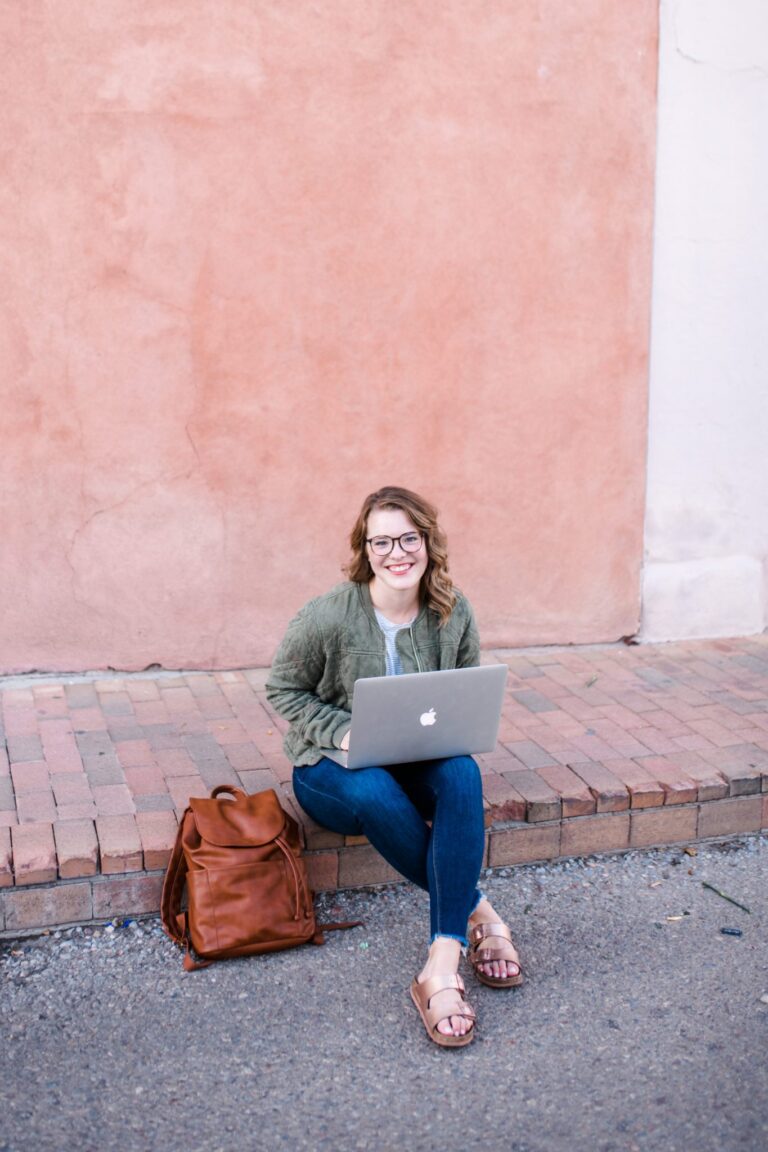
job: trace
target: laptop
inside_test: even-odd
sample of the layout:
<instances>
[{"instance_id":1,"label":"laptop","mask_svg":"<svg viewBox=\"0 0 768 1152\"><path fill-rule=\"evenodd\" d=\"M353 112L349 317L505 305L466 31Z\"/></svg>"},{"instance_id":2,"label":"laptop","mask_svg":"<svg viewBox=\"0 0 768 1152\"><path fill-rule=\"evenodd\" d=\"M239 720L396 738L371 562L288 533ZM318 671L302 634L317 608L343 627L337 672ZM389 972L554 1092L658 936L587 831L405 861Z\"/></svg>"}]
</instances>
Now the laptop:
<instances>
[{"instance_id":1,"label":"laptop","mask_svg":"<svg viewBox=\"0 0 768 1152\"><path fill-rule=\"evenodd\" d=\"M492 751L496 743L508 668L504 663L459 669L358 679L354 684L349 752L323 748L323 754L346 768L400 764Z\"/></svg>"}]
</instances>

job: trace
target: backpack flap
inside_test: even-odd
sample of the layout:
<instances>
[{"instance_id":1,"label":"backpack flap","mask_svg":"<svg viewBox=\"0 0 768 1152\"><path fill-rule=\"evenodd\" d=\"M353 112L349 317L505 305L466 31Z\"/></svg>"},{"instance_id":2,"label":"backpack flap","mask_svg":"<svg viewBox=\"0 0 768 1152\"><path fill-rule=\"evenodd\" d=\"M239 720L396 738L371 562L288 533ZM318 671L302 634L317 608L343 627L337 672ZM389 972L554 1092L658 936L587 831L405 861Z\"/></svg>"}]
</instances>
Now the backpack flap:
<instances>
[{"instance_id":1,"label":"backpack flap","mask_svg":"<svg viewBox=\"0 0 768 1152\"><path fill-rule=\"evenodd\" d=\"M235 800L218 800L214 794L211 798L191 798L190 803L198 833L205 842L218 847L258 847L274 841L284 831L286 816L273 789L248 796L239 789L226 789L235 795ZM215 793L222 791L216 788Z\"/></svg>"}]
</instances>

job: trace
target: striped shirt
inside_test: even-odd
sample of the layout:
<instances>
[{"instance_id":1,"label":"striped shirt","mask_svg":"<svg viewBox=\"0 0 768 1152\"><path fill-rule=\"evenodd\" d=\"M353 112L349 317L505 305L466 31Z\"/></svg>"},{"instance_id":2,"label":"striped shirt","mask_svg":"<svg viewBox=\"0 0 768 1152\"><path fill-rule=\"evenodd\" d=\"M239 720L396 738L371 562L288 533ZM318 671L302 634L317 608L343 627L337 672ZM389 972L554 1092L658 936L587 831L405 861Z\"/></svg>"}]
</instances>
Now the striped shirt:
<instances>
[{"instance_id":1,"label":"striped shirt","mask_svg":"<svg viewBox=\"0 0 768 1152\"><path fill-rule=\"evenodd\" d=\"M386 675L402 675L402 665L399 653L396 646L396 637L399 632L410 627L412 620L402 624L394 623L390 621L380 613L378 609L374 609L377 621L384 635L386 650Z\"/></svg>"}]
</instances>

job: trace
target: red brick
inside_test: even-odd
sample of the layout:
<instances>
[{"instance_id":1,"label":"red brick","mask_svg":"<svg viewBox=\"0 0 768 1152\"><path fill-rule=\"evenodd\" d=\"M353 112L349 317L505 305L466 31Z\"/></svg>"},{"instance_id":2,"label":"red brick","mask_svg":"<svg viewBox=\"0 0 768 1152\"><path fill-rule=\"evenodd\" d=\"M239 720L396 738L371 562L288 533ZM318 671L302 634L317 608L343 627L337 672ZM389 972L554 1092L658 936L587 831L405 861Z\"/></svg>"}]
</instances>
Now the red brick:
<instances>
[{"instance_id":1,"label":"red brick","mask_svg":"<svg viewBox=\"0 0 768 1152\"><path fill-rule=\"evenodd\" d=\"M556 764L552 756L543 748L531 740L506 742L505 747L528 769L534 770L540 767Z\"/></svg>"},{"instance_id":2,"label":"red brick","mask_svg":"<svg viewBox=\"0 0 768 1152\"><path fill-rule=\"evenodd\" d=\"M148 702L136 702L134 706L134 711L138 725L147 726L157 724L166 724L169 720L169 715L167 709L162 701L152 701Z\"/></svg>"},{"instance_id":3,"label":"red brick","mask_svg":"<svg viewBox=\"0 0 768 1152\"><path fill-rule=\"evenodd\" d=\"M339 865L338 882L340 887L358 887L402 881L403 877L386 862L372 846L344 848L339 853Z\"/></svg>"},{"instance_id":4,"label":"red brick","mask_svg":"<svg viewBox=\"0 0 768 1152\"><path fill-rule=\"evenodd\" d=\"M172 749L158 749L155 753L157 765L164 777L186 777L194 774L196 770L194 761L185 749L176 748Z\"/></svg>"},{"instance_id":5,"label":"red brick","mask_svg":"<svg viewBox=\"0 0 768 1152\"><path fill-rule=\"evenodd\" d=\"M126 686L123 677L113 676L100 680L95 681L93 686L98 696L103 695L110 695L125 692Z\"/></svg>"},{"instance_id":6,"label":"red brick","mask_svg":"<svg viewBox=\"0 0 768 1152\"><path fill-rule=\"evenodd\" d=\"M13 885L12 855L10 829L3 826L0 830L0 887L8 887Z\"/></svg>"},{"instance_id":7,"label":"red brick","mask_svg":"<svg viewBox=\"0 0 768 1152\"><path fill-rule=\"evenodd\" d=\"M148 678L144 679L136 679L126 678L125 682L125 690L132 701L137 702L158 702L160 699L160 693L158 685L154 680Z\"/></svg>"},{"instance_id":8,"label":"red brick","mask_svg":"<svg viewBox=\"0 0 768 1152\"><path fill-rule=\"evenodd\" d=\"M650 776L659 782L665 790L665 805L693 803L698 799L698 786L684 771L673 756L666 757L657 756L655 757L645 757L637 761L640 767L646 770Z\"/></svg>"},{"instance_id":9,"label":"red brick","mask_svg":"<svg viewBox=\"0 0 768 1152\"><path fill-rule=\"evenodd\" d=\"M688 725L694 732L703 737L718 747L726 747L741 744L740 740L735 734L716 722L696 719L688 721Z\"/></svg>"},{"instance_id":10,"label":"red brick","mask_svg":"<svg viewBox=\"0 0 768 1152\"><path fill-rule=\"evenodd\" d=\"M9 777L10 775L10 764L5 746L3 742L0 742L0 778Z\"/></svg>"},{"instance_id":11,"label":"red brick","mask_svg":"<svg viewBox=\"0 0 768 1152\"><path fill-rule=\"evenodd\" d=\"M717 769L717 771L727 782L731 796L748 795L760 792L762 788L762 768L758 763L755 755L750 756L749 750L753 746L740 746L735 748L723 749L711 749L701 753L703 759Z\"/></svg>"},{"instance_id":12,"label":"red brick","mask_svg":"<svg viewBox=\"0 0 768 1152\"><path fill-rule=\"evenodd\" d=\"M165 777L157 766L149 766L147 767L125 767L124 772L127 786L132 796L141 795L151 795L162 794L166 789Z\"/></svg>"},{"instance_id":13,"label":"red brick","mask_svg":"<svg viewBox=\"0 0 768 1152\"><path fill-rule=\"evenodd\" d=\"M197 700L187 686L170 688L160 684L160 696L170 715L176 715L195 711L197 707Z\"/></svg>"},{"instance_id":14,"label":"red brick","mask_svg":"<svg viewBox=\"0 0 768 1152\"><path fill-rule=\"evenodd\" d=\"M115 743L115 749L119 762L123 767L152 766L155 762L155 756L148 740L141 739L137 740L123 740Z\"/></svg>"},{"instance_id":15,"label":"red brick","mask_svg":"<svg viewBox=\"0 0 768 1152\"><path fill-rule=\"evenodd\" d=\"M698 801L702 802L724 798L728 795L729 789L728 784L722 776L696 752L687 752L681 751L670 757L698 787Z\"/></svg>"},{"instance_id":16,"label":"red brick","mask_svg":"<svg viewBox=\"0 0 768 1152\"><path fill-rule=\"evenodd\" d=\"M196 698L207 696L221 696L221 689L212 677L203 673L187 673L184 678L186 683L190 690Z\"/></svg>"},{"instance_id":17,"label":"red brick","mask_svg":"<svg viewBox=\"0 0 768 1152\"><path fill-rule=\"evenodd\" d=\"M99 707L87 707L77 709L73 717L73 724L76 732L106 731L107 727L107 723L106 718Z\"/></svg>"},{"instance_id":18,"label":"red brick","mask_svg":"<svg viewBox=\"0 0 768 1152\"><path fill-rule=\"evenodd\" d=\"M86 921L92 919L91 883L82 882L59 883L54 886L23 890L6 891L3 896L5 911L5 931L20 931L64 925Z\"/></svg>"},{"instance_id":19,"label":"red brick","mask_svg":"<svg viewBox=\"0 0 768 1152\"><path fill-rule=\"evenodd\" d=\"M654 845L662 845L695 840L697 835L698 809L694 805L631 812L630 847L644 847Z\"/></svg>"},{"instance_id":20,"label":"red brick","mask_svg":"<svg viewBox=\"0 0 768 1152\"><path fill-rule=\"evenodd\" d=\"M714 748L712 742L700 734L692 733L691 735L671 738L676 748L685 750L705 752Z\"/></svg>"},{"instance_id":21,"label":"red brick","mask_svg":"<svg viewBox=\"0 0 768 1152\"><path fill-rule=\"evenodd\" d=\"M224 750L228 761L238 772L262 770L266 764L262 755L252 743L247 743L240 745L227 745Z\"/></svg>"},{"instance_id":22,"label":"red brick","mask_svg":"<svg viewBox=\"0 0 768 1152\"><path fill-rule=\"evenodd\" d=\"M96 826L101 856L101 872L106 874L127 872L141 870L143 865L141 842L134 815L107 815L97 817Z\"/></svg>"},{"instance_id":23,"label":"red brick","mask_svg":"<svg viewBox=\"0 0 768 1152\"><path fill-rule=\"evenodd\" d=\"M255 771L244 771L240 770L238 774L244 789L248 794L254 794L258 792L270 789L277 789L280 783L271 771L267 770Z\"/></svg>"},{"instance_id":24,"label":"red brick","mask_svg":"<svg viewBox=\"0 0 768 1152\"><path fill-rule=\"evenodd\" d=\"M84 771L69 773L58 773L51 778L50 782L57 805L91 802L93 798L88 778Z\"/></svg>"},{"instance_id":25,"label":"red brick","mask_svg":"<svg viewBox=\"0 0 768 1152\"><path fill-rule=\"evenodd\" d=\"M248 742L248 734L238 719L222 719L212 720L208 725L208 730L214 737L218 744L222 746L232 744L239 745Z\"/></svg>"},{"instance_id":26,"label":"red brick","mask_svg":"<svg viewBox=\"0 0 768 1152\"><path fill-rule=\"evenodd\" d=\"M489 838L488 864L492 867L498 867L535 861L553 859L559 855L560 841L560 823L537 825L521 825L520 827L491 831Z\"/></svg>"},{"instance_id":27,"label":"red brick","mask_svg":"<svg viewBox=\"0 0 768 1152\"><path fill-rule=\"evenodd\" d=\"M177 810L183 810L188 806L190 797L209 797L210 789L198 774L182 777L171 777L166 780L167 787Z\"/></svg>"},{"instance_id":28,"label":"red brick","mask_svg":"<svg viewBox=\"0 0 768 1152\"><path fill-rule=\"evenodd\" d=\"M49 745L44 744L45 761L49 772L52 776L62 773L66 774L83 772L83 762L79 751L74 741L70 743L57 743Z\"/></svg>"},{"instance_id":29,"label":"red brick","mask_svg":"<svg viewBox=\"0 0 768 1152\"><path fill-rule=\"evenodd\" d=\"M18 688L16 689L6 689L3 693L3 703L6 710L28 707L34 704L34 697L31 688Z\"/></svg>"},{"instance_id":30,"label":"red brick","mask_svg":"<svg viewBox=\"0 0 768 1152\"><path fill-rule=\"evenodd\" d=\"M23 794L17 798L17 811L18 823L23 824L48 823L53 821L56 817L56 807L53 794L49 789L45 791Z\"/></svg>"},{"instance_id":31,"label":"red brick","mask_svg":"<svg viewBox=\"0 0 768 1152\"><path fill-rule=\"evenodd\" d=\"M196 698L197 708L202 716L209 720L223 719L232 720L232 707L226 698L220 694L214 695L210 694ZM244 724L247 713L244 709L239 718Z\"/></svg>"},{"instance_id":32,"label":"red brick","mask_svg":"<svg viewBox=\"0 0 768 1152\"><path fill-rule=\"evenodd\" d=\"M97 786L92 787L93 796L99 816L117 816L135 813L135 807L129 788L124 784L109 785Z\"/></svg>"},{"instance_id":33,"label":"red brick","mask_svg":"<svg viewBox=\"0 0 768 1152\"><path fill-rule=\"evenodd\" d=\"M732 835L760 831L762 819L763 796L754 795L709 802L699 806L698 834L701 838Z\"/></svg>"},{"instance_id":34,"label":"red brick","mask_svg":"<svg viewBox=\"0 0 768 1152\"><path fill-rule=\"evenodd\" d=\"M85 819L94 820L97 815L97 810L94 801L85 802L61 805L57 805L56 816L56 820L63 821Z\"/></svg>"},{"instance_id":35,"label":"red brick","mask_svg":"<svg viewBox=\"0 0 768 1152\"><path fill-rule=\"evenodd\" d=\"M520 821L525 819L526 809L526 800L514 787L507 778L492 773L483 776L483 795L488 804L488 814L491 822Z\"/></svg>"},{"instance_id":36,"label":"red brick","mask_svg":"<svg viewBox=\"0 0 768 1152\"><path fill-rule=\"evenodd\" d=\"M175 842L178 828L175 814L171 811L164 812L141 812L135 815L142 846L144 859L144 868L148 871L166 868Z\"/></svg>"},{"instance_id":37,"label":"red brick","mask_svg":"<svg viewBox=\"0 0 768 1152\"><path fill-rule=\"evenodd\" d=\"M537 773L550 787L560 795L561 800L563 817L585 816L594 813L596 809L596 800L582 778L565 766L540 768Z\"/></svg>"},{"instance_id":38,"label":"red brick","mask_svg":"<svg viewBox=\"0 0 768 1152\"><path fill-rule=\"evenodd\" d=\"M560 842L560 856L579 856L626 849L629 845L630 816L628 812L581 817L563 821Z\"/></svg>"},{"instance_id":39,"label":"red brick","mask_svg":"<svg viewBox=\"0 0 768 1152\"><path fill-rule=\"evenodd\" d=\"M604 764L592 762L569 763L569 766L574 774L584 781L594 798L597 813L626 811L630 805L630 794L620 779Z\"/></svg>"},{"instance_id":40,"label":"red brick","mask_svg":"<svg viewBox=\"0 0 768 1152\"><path fill-rule=\"evenodd\" d=\"M16 884L41 884L51 882L57 878L56 857L52 827L50 823L16 825L11 828L11 835L15 880Z\"/></svg>"},{"instance_id":41,"label":"red brick","mask_svg":"<svg viewBox=\"0 0 768 1152\"><path fill-rule=\"evenodd\" d=\"M4 721L5 737L36 737L38 733L38 718L34 708L18 709L11 711L6 711Z\"/></svg>"},{"instance_id":42,"label":"red brick","mask_svg":"<svg viewBox=\"0 0 768 1152\"><path fill-rule=\"evenodd\" d=\"M560 796L535 772L531 771L512 772L505 776L516 790L525 798L527 806L527 818L529 822L536 822L556 819L560 819L561 809Z\"/></svg>"},{"instance_id":43,"label":"red brick","mask_svg":"<svg viewBox=\"0 0 768 1152\"><path fill-rule=\"evenodd\" d=\"M92 882L93 917L102 920L158 913L160 908L163 879L163 875L151 874L152 875L99 877Z\"/></svg>"},{"instance_id":44,"label":"red brick","mask_svg":"<svg viewBox=\"0 0 768 1152\"><path fill-rule=\"evenodd\" d=\"M610 762L610 769L630 793L630 808L646 808L663 805L665 800L665 792L662 786L644 769L633 760L621 759L615 759ZM574 766L574 771L579 772L579 766Z\"/></svg>"},{"instance_id":45,"label":"red brick","mask_svg":"<svg viewBox=\"0 0 768 1152\"><path fill-rule=\"evenodd\" d=\"M334 852L313 852L305 854L304 859L307 869L309 885L314 892L334 890L338 887L338 877L339 869L338 854Z\"/></svg>"},{"instance_id":46,"label":"red brick","mask_svg":"<svg viewBox=\"0 0 768 1152\"><path fill-rule=\"evenodd\" d=\"M58 859L59 875L63 878L73 878L93 875L97 872L98 858L98 843L93 820L73 820L54 824L54 834Z\"/></svg>"},{"instance_id":47,"label":"red brick","mask_svg":"<svg viewBox=\"0 0 768 1152\"><path fill-rule=\"evenodd\" d=\"M50 779L47 764L43 761L13 762L10 770L17 798L27 793L34 793L49 790L50 786Z\"/></svg>"},{"instance_id":48,"label":"red brick","mask_svg":"<svg viewBox=\"0 0 768 1152\"><path fill-rule=\"evenodd\" d=\"M763 829L768 828L768 794L762 795L762 809L761 826Z\"/></svg>"}]
</instances>

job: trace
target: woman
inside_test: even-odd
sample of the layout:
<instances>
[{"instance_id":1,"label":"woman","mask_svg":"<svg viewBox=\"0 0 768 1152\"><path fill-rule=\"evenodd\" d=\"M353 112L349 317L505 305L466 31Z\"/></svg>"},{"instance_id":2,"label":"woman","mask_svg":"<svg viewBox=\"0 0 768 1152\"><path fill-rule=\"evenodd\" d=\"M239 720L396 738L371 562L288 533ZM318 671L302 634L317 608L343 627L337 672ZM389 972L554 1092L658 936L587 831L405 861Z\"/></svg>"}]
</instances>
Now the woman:
<instances>
[{"instance_id":1,"label":"woman","mask_svg":"<svg viewBox=\"0 0 768 1152\"><path fill-rule=\"evenodd\" d=\"M406 488L386 487L368 496L350 536L353 558L347 570L349 581L308 603L290 624L275 659L267 687L268 700L290 723L284 746L294 765L293 787L300 804L317 823L344 835L363 834L399 873L430 893L431 940L425 965L411 985L411 995L431 1039L442 1046L464 1046L473 1039L475 1014L466 999L458 967L462 949L469 947L469 960L479 980L495 989L522 983L522 973L509 931L477 886L485 843L480 769L469 755L411 765L346 770L322 753L325 748L347 749L353 688L356 678L478 665L479 641L471 607L448 577L446 542L432 505Z\"/></svg>"}]
</instances>

